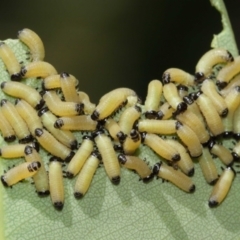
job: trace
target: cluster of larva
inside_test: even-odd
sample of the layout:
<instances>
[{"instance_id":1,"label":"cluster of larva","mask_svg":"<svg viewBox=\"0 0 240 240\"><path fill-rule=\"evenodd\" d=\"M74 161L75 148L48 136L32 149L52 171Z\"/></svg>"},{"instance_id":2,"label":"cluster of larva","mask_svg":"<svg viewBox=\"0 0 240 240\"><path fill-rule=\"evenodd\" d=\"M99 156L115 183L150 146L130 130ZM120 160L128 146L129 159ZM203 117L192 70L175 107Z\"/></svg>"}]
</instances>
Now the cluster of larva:
<instances>
[{"instance_id":1,"label":"cluster of larva","mask_svg":"<svg viewBox=\"0 0 240 240\"><path fill-rule=\"evenodd\" d=\"M97 105L91 103L87 94L77 90L78 81L75 77L65 72L58 74L55 68L50 64L43 61L45 53L43 44L38 35L29 29L23 29L18 35L19 40L26 44L30 51L31 62L23 66L19 63L10 47L4 42L0 42L0 57L5 65L12 81L3 81L0 87L5 94L16 98L15 105L9 100L2 99L0 103L0 130L5 141L11 143L1 147L0 154L3 159L12 159L24 157L26 161L4 172L0 179L5 187L9 187L26 178L32 177L37 193L41 196L46 196L50 194L54 207L61 211L64 205L64 197L63 176L70 178L77 177L74 189L74 195L76 199L82 198L88 189L101 161L107 175L113 184L119 184L121 179L121 166L136 172L144 182L149 182L155 176L167 180L186 192L191 193L195 191L195 186L191 178L194 174L194 165L192 159L196 158L208 183L214 186L209 199L209 206L214 207L221 203L228 193L235 175L232 165L234 161L240 159L240 143L236 144L233 149L229 149L223 145L225 137L230 141L232 137L238 141L240 137L240 78L236 76L240 70L239 57L233 58L231 54L224 49L213 49L204 54L197 64L195 76L180 69L174 68L167 69L164 73L161 81L153 80L149 83L146 99L143 106L134 90L127 88L119 88L109 92L102 97ZM147 146L164 160L150 168L145 160L134 155L142 144ZM30 78L37 78L42 79L41 89L37 90L25 84L20 80ZM213 160L214 155L218 157L226 167L219 178L217 169ZM47 165L42 159L38 151L40 146L52 155ZM79 146L75 133L79 131L85 133ZM224 66L213 76L214 67L220 63ZM120 108L121 110L118 118L114 115ZM64 172L62 167L63 161L66 166ZM20 143L15 143L16 137Z\"/></svg>"}]
</instances>

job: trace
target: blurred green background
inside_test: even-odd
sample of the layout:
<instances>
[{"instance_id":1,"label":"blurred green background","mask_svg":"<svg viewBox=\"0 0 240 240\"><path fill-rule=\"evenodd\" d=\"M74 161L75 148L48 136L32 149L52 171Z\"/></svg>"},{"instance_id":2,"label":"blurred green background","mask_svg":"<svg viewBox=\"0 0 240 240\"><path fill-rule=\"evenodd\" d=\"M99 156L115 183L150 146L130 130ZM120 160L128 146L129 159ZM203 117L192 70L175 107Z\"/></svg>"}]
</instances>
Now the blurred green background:
<instances>
[{"instance_id":1,"label":"blurred green background","mask_svg":"<svg viewBox=\"0 0 240 240\"><path fill-rule=\"evenodd\" d=\"M181 68L194 74L195 65L202 54L209 50L213 33L218 34L221 30L220 15L210 4L208 0L195 1L187 0L131 0L94 0L84 1L80 0L64 1L32 1L22 0L20 1L2 1L0 19L0 39L16 38L17 31L25 27L30 28L40 35L46 48L46 60L55 66L59 72L66 71L76 76L80 82L80 89L88 93L92 101L97 103L98 99L105 93L117 87L128 87L134 89L144 101L146 94L148 82L155 78L161 78L163 71L171 66ZM239 18L240 1L225 1L231 19L237 42L240 42Z\"/></svg>"}]
</instances>

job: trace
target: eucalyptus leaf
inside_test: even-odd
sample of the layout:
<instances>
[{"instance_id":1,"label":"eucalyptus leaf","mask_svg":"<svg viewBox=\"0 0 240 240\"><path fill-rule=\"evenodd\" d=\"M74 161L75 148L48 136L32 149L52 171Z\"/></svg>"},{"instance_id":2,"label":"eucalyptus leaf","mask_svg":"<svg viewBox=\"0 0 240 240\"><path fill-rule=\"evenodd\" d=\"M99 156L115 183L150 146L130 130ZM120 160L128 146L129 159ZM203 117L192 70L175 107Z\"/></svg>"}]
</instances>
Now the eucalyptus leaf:
<instances>
[{"instance_id":1,"label":"eucalyptus leaf","mask_svg":"<svg viewBox=\"0 0 240 240\"><path fill-rule=\"evenodd\" d=\"M138 181L139 177L132 172L122 168L121 182L119 186L111 184L102 166L97 170L90 188L86 195L80 200L76 200L73 195L73 187L76 180L64 179L65 191L65 205L61 212L55 210L49 197L39 198L35 192L34 185L30 184L31 180L26 180L10 188L4 188L0 183L0 239L18 240L23 239L138 239L238 239L240 235L240 230L239 226L240 218L238 211L240 207L240 192L239 175L236 176L228 196L219 207L212 209L208 207L208 199L212 189L205 181L196 160L195 167L195 173L193 180L196 186L196 191L192 194L185 193L170 183L155 179L148 184ZM231 27L223 1L217 1L211 0L211 2L221 13L224 30L213 39L212 47L224 47L230 50L236 56L238 52ZM19 62L28 63L27 47L17 40L9 39L5 41L13 50ZM137 155L148 160L151 166L161 159L146 146L140 146ZM24 161L24 159L16 159L12 160L0 159L0 175L7 168ZM11 80L0 58L0 82ZM36 88L40 86L42 80L36 79L26 79L25 83ZM41 150L41 154L47 166L49 157L45 151ZM0 98L6 98L13 102L13 99L0 91ZM220 175L222 163L216 158L216 162ZM232 147L232 141L223 142L227 147ZM5 144L0 136L0 146ZM81 141L81 134L77 133L77 138Z\"/></svg>"}]
</instances>

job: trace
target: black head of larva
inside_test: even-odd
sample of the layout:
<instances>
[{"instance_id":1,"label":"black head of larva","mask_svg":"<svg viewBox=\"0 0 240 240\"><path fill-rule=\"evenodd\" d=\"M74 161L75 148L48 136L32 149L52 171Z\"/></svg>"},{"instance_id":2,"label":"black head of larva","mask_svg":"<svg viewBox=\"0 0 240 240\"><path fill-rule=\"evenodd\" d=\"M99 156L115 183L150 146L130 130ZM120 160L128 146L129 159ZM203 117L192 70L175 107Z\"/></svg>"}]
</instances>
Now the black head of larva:
<instances>
[{"instance_id":1,"label":"black head of larva","mask_svg":"<svg viewBox=\"0 0 240 240\"><path fill-rule=\"evenodd\" d=\"M234 140L235 138L238 142L240 139L240 133L235 133L233 134Z\"/></svg>"},{"instance_id":2,"label":"black head of larva","mask_svg":"<svg viewBox=\"0 0 240 240\"><path fill-rule=\"evenodd\" d=\"M125 164L127 160L124 154L119 154L118 157L119 162L124 165Z\"/></svg>"},{"instance_id":3,"label":"black head of larva","mask_svg":"<svg viewBox=\"0 0 240 240\"><path fill-rule=\"evenodd\" d=\"M227 50L227 61L232 62L234 61L234 58L232 54Z\"/></svg>"},{"instance_id":4,"label":"black head of larva","mask_svg":"<svg viewBox=\"0 0 240 240\"><path fill-rule=\"evenodd\" d=\"M218 180L218 178L215 179L210 182L209 181L209 185L215 185L215 184Z\"/></svg>"},{"instance_id":5,"label":"black head of larva","mask_svg":"<svg viewBox=\"0 0 240 240\"><path fill-rule=\"evenodd\" d=\"M72 150L77 149L78 144L77 140L73 140L70 144L70 147Z\"/></svg>"},{"instance_id":6,"label":"black head of larva","mask_svg":"<svg viewBox=\"0 0 240 240\"><path fill-rule=\"evenodd\" d=\"M180 113L185 112L183 111L187 110L188 105L184 102L180 102L182 103L179 103L177 107L177 111Z\"/></svg>"},{"instance_id":7,"label":"black head of larva","mask_svg":"<svg viewBox=\"0 0 240 240\"><path fill-rule=\"evenodd\" d=\"M70 75L68 73L64 72L63 71L60 75L61 78L68 78Z\"/></svg>"},{"instance_id":8,"label":"black head of larva","mask_svg":"<svg viewBox=\"0 0 240 240\"><path fill-rule=\"evenodd\" d=\"M236 152L232 152L232 157L233 155L234 161L240 162L238 161L240 161L240 157Z\"/></svg>"},{"instance_id":9,"label":"black head of larva","mask_svg":"<svg viewBox=\"0 0 240 240\"><path fill-rule=\"evenodd\" d=\"M41 137L42 133L43 135L43 130L39 128L36 128L34 132L36 133L34 134L38 137Z\"/></svg>"},{"instance_id":10,"label":"black head of larva","mask_svg":"<svg viewBox=\"0 0 240 240\"><path fill-rule=\"evenodd\" d=\"M76 104L76 108L75 108L77 113L80 114L78 115L84 114L84 110L83 112L84 108L84 104L82 103L78 103Z\"/></svg>"},{"instance_id":11,"label":"black head of larva","mask_svg":"<svg viewBox=\"0 0 240 240\"><path fill-rule=\"evenodd\" d=\"M28 135L25 137L21 139L19 139L19 143L24 143L22 144L28 143L32 141L33 141L33 137L30 133L30 135Z\"/></svg>"},{"instance_id":12,"label":"black head of larva","mask_svg":"<svg viewBox=\"0 0 240 240\"><path fill-rule=\"evenodd\" d=\"M171 160L177 162L175 161L180 161L181 159L180 154L177 154L173 155L173 156Z\"/></svg>"},{"instance_id":13,"label":"black head of larva","mask_svg":"<svg viewBox=\"0 0 240 240\"><path fill-rule=\"evenodd\" d=\"M32 154L33 150L33 148L31 146L27 145L24 150L25 155L29 155Z\"/></svg>"},{"instance_id":14,"label":"black head of larva","mask_svg":"<svg viewBox=\"0 0 240 240\"><path fill-rule=\"evenodd\" d=\"M208 147L210 151L216 143L217 142L213 139L210 139L208 143Z\"/></svg>"},{"instance_id":15,"label":"black head of larva","mask_svg":"<svg viewBox=\"0 0 240 240\"><path fill-rule=\"evenodd\" d=\"M22 79L22 75L20 71L19 73L12 74L11 76L11 80L14 81L18 81Z\"/></svg>"},{"instance_id":16,"label":"black head of larva","mask_svg":"<svg viewBox=\"0 0 240 240\"><path fill-rule=\"evenodd\" d=\"M5 105L7 102L7 100L6 99L2 99L0 103L1 106Z\"/></svg>"},{"instance_id":17,"label":"black head of larva","mask_svg":"<svg viewBox=\"0 0 240 240\"><path fill-rule=\"evenodd\" d=\"M151 111L146 111L145 113L145 117L148 119L156 119L157 117L157 112L153 110L149 110Z\"/></svg>"},{"instance_id":18,"label":"black head of larva","mask_svg":"<svg viewBox=\"0 0 240 240\"><path fill-rule=\"evenodd\" d=\"M153 179L154 175L152 172L150 175L142 179L142 180L144 183L148 183L149 182Z\"/></svg>"},{"instance_id":19,"label":"black head of larva","mask_svg":"<svg viewBox=\"0 0 240 240\"><path fill-rule=\"evenodd\" d=\"M183 99L184 102L189 105L193 104L194 101L193 100L190 96L184 96Z\"/></svg>"},{"instance_id":20,"label":"black head of larva","mask_svg":"<svg viewBox=\"0 0 240 240\"><path fill-rule=\"evenodd\" d=\"M136 142L140 139L140 136L137 130L136 129L132 129L130 132L130 134L129 134L132 140Z\"/></svg>"},{"instance_id":21,"label":"black head of larva","mask_svg":"<svg viewBox=\"0 0 240 240\"><path fill-rule=\"evenodd\" d=\"M42 108L45 103L45 102L42 98L37 105L36 103L35 109L38 110Z\"/></svg>"},{"instance_id":22,"label":"black head of larva","mask_svg":"<svg viewBox=\"0 0 240 240\"><path fill-rule=\"evenodd\" d=\"M99 135L104 134L104 131L101 129L97 131L92 133L92 137L93 139L97 137Z\"/></svg>"},{"instance_id":23,"label":"black head of larva","mask_svg":"<svg viewBox=\"0 0 240 240\"><path fill-rule=\"evenodd\" d=\"M64 207L64 203L62 202L54 202L53 206L54 204L55 209L61 211L63 208Z\"/></svg>"},{"instance_id":24,"label":"black head of larva","mask_svg":"<svg viewBox=\"0 0 240 240\"><path fill-rule=\"evenodd\" d=\"M188 87L185 85L180 84L180 85L177 86L178 91L179 90L182 90L187 92L188 91Z\"/></svg>"},{"instance_id":25,"label":"black head of larva","mask_svg":"<svg viewBox=\"0 0 240 240\"><path fill-rule=\"evenodd\" d=\"M16 136L15 135L11 135L11 136L4 137L4 140L7 142L12 142L16 140Z\"/></svg>"},{"instance_id":26,"label":"black head of larva","mask_svg":"<svg viewBox=\"0 0 240 240\"><path fill-rule=\"evenodd\" d=\"M100 153L96 150L92 151L91 155L99 159L100 162L102 159L102 157Z\"/></svg>"},{"instance_id":27,"label":"black head of larva","mask_svg":"<svg viewBox=\"0 0 240 240\"><path fill-rule=\"evenodd\" d=\"M202 91L198 91L198 92L192 94L191 97L192 97L194 101L198 99L199 97L203 92Z\"/></svg>"},{"instance_id":28,"label":"black head of larva","mask_svg":"<svg viewBox=\"0 0 240 240\"><path fill-rule=\"evenodd\" d=\"M5 176L3 174L1 177L2 184L6 187L8 187L8 185L6 181L5 180Z\"/></svg>"},{"instance_id":29,"label":"black head of larva","mask_svg":"<svg viewBox=\"0 0 240 240\"><path fill-rule=\"evenodd\" d=\"M140 107L137 105L134 106L134 107L137 111L141 113L142 111L141 107Z\"/></svg>"},{"instance_id":30,"label":"black head of larva","mask_svg":"<svg viewBox=\"0 0 240 240\"><path fill-rule=\"evenodd\" d=\"M217 79L216 84L219 90L221 90L227 86L227 82L222 81L218 80Z\"/></svg>"},{"instance_id":31,"label":"black head of larva","mask_svg":"<svg viewBox=\"0 0 240 240\"><path fill-rule=\"evenodd\" d=\"M121 131L117 133L117 138L118 138L120 143L123 143L126 138L126 135Z\"/></svg>"},{"instance_id":32,"label":"black head of larva","mask_svg":"<svg viewBox=\"0 0 240 240\"><path fill-rule=\"evenodd\" d=\"M225 131L224 133L223 131L222 137L225 138L231 138L233 136L233 132L231 131Z\"/></svg>"},{"instance_id":33,"label":"black head of larva","mask_svg":"<svg viewBox=\"0 0 240 240\"><path fill-rule=\"evenodd\" d=\"M163 73L162 79L162 83L165 84L166 84L170 83L171 79L170 74L168 72L164 72L166 73Z\"/></svg>"},{"instance_id":34,"label":"black head of larva","mask_svg":"<svg viewBox=\"0 0 240 240\"><path fill-rule=\"evenodd\" d=\"M92 120L97 121L99 119L99 115L100 115L98 111L96 110L94 110L93 114L92 112L91 118Z\"/></svg>"},{"instance_id":35,"label":"black head of larva","mask_svg":"<svg viewBox=\"0 0 240 240\"><path fill-rule=\"evenodd\" d=\"M62 162L62 161L59 157L53 156L52 156L51 158L50 156L49 162L55 162L53 161Z\"/></svg>"},{"instance_id":36,"label":"black head of larva","mask_svg":"<svg viewBox=\"0 0 240 240\"><path fill-rule=\"evenodd\" d=\"M156 163L153 167L152 171L153 175L158 175L158 174L160 170L160 168L162 164L162 162L158 162L160 163Z\"/></svg>"},{"instance_id":37,"label":"black head of larva","mask_svg":"<svg viewBox=\"0 0 240 240\"><path fill-rule=\"evenodd\" d=\"M45 113L50 110L47 108L49 107L45 107L41 109L38 111L38 116L40 117Z\"/></svg>"},{"instance_id":38,"label":"black head of larva","mask_svg":"<svg viewBox=\"0 0 240 240\"><path fill-rule=\"evenodd\" d=\"M205 76L203 72L196 72L195 75L195 81L198 82L202 82L205 78Z\"/></svg>"},{"instance_id":39,"label":"black head of larva","mask_svg":"<svg viewBox=\"0 0 240 240\"><path fill-rule=\"evenodd\" d=\"M163 112L161 110L157 112L156 119L161 120L164 116Z\"/></svg>"},{"instance_id":40,"label":"black head of larva","mask_svg":"<svg viewBox=\"0 0 240 240\"><path fill-rule=\"evenodd\" d=\"M193 168L186 174L190 177L192 177L194 175L195 171L195 169Z\"/></svg>"},{"instance_id":41,"label":"black head of larva","mask_svg":"<svg viewBox=\"0 0 240 240\"><path fill-rule=\"evenodd\" d=\"M30 143L31 147L33 147L38 153L39 151L39 147L40 149L39 143L36 141L34 141Z\"/></svg>"},{"instance_id":42,"label":"black head of larva","mask_svg":"<svg viewBox=\"0 0 240 240\"><path fill-rule=\"evenodd\" d=\"M84 195L82 193L78 192L74 192L74 197L77 199L81 199Z\"/></svg>"},{"instance_id":43,"label":"black head of larva","mask_svg":"<svg viewBox=\"0 0 240 240\"><path fill-rule=\"evenodd\" d=\"M142 132L140 133L141 137L141 143L144 143L146 135L147 135L147 132Z\"/></svg>"},{"instance_id":44,"label":"black head of larva","mask_svg":"<svg viewBox=\"0 0 240 240\"><path fill-rule=\"evenodd\" d=\"M57 119L54 124L55 129L56 128L60 128L64 125L64 121L61 119Z\"/></svg>"},{"instance_id":45,"label":"black head of larva","mask_svg":"<svg viewBox=\"0 0 240 240\"><path fill-rule=\"evenodd\" d=\"M121 177L120 176L116 176L111 178L111 181L114 185L118 185L120 183Z\"/></svg>"},{"instance_id":46,"label":"black head of larva","mask_svg":"<svg viewBox=\"0 0 240 240\"><path fill-rule=\"evenodd\" d=\"M120 143L118 144L114 144L113 146L115 151L122 152L123 152L123 148L121 144Z\"/></svg>"},{"instance_id":47,"label":"black head of larva","mask_svg":"<svg viewBox=\"0 0 240 240\"><path fill-rule=\"evenodd\" d=\"M27 166L29 167L27 167L29 172L37 171L41 166L41 163L37 161L38 162L32 162L32 163Z\"/></svg>"},{"instance_id":48,"label":"black head of larva","mask_svg":"<svg viewBox=\"0 0 240 240\"><path fill-rule=\"evenodd\" d=\"M183 126L181 122L177 121L176 122L175 126L176 130L177 130Z\"/></svg>"},{"instance_id":49,"label":"black head of larva","mask_svg":"<svg viewBox=\"0 0 240 240\"><path fill-rule=\"evenodd\" d=\"M67 173L65 173L67 178L71 179L72 178L74 177L74 174L68 171L65 172Z\"/></svg>"},{"instance_id":50,"label":"black head of larva","mask_svg":"<svg viewBox=\"0 0 240 240\"><path fill-rule=\"evenodd\" d=\"M210 208L212 208L218 206L219 203L217 201L213 200L209 200L208 204Z\"/></svg>"},{"instance_id":51,"label":"black head of larva","mask_svg":"<svg viewBox=\"0 0 240 240\"><path fill-rule=\"evenodd\" d=\"M191 193L195 192L196 187L195 186L194 184L190 187L189 192Z\"/></svg>"},{"instance_id":52,"label":"black head of larva","mask_svg":"<svg viewBox=\"0 0 240 240\"><path fill-rule=\"evenodd\" d=\"M229 111L228 108L227 108L223 110L221 114L221 117L226 117L227 116Z\"/></svg>"},{"instance_id":53,"label":"black head of larva","mask_svg":"<svg viewBox=\"0 0 240 240\"><path fill-rule=\"evenodd\" d=\"M48 190L44 191L37 191L38 196L41 197L45 197L49 195L50 193L50 191Z\"/></svg>"},{"instance_id":54,"label":"black head of larva","mask_svg":"<svg viewBox=\"0 0 240 240\"><path fill-rule=\"evenodd\" d=\"M4 89L6 82L5 80L4 82L2 82L0 86L1 86L1 89Z\"/></svg>"},{"instance_id":55,"label":"black head of larva","mask_svg":"<svg viewBox=\"0 0 240 240\"><path fill-rule=\"evenodd\" d=\"M65 159L66 162L70 162L70 161L73 157L75 154L72 150L67 157Z\"/></svg>"}]
</instances>

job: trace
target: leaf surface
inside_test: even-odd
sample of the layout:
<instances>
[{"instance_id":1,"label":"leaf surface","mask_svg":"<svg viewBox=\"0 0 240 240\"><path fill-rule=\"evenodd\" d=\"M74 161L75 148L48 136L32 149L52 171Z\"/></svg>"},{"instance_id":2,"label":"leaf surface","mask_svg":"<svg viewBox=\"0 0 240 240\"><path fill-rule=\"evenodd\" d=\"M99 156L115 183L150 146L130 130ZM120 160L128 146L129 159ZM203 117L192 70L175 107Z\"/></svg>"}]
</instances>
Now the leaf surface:
<instances>
[{"instance_id":1,"label":"leaf surface","mask_svg":"<svg viewBox=\"0 0 240 240\"><path fill-rule=\"evenodd\" d=\"M196 161L193 180L196 186L196 191L193 195L185 193L170 183L155 179L148 184L140 182L137 175L123 168L120 186L113 186L106 175L103 166L98 169L88 192L82 200L76 200L73 195L73 188L75 180L64 179L65 189L65 207L60 213L53 208L50 197L39 198L35 192L34 185L30 184L31 180L27 180L10 188L4 188L0 183L0 239L42 239L152 239L237 239L240 235L240 230L239 226L240 218L238 211L240 207L240 191L239 176L237 175L226 199L219 207L211 210L208 206L208 200L212 187L205 182L199 166ZM237 56L237 49L225 8L221 1L211 0L212 4L221 12L223 25L223 32L214 37L212 47L225 47ZM17 40L10 39L5 41L13 49L19 61L26 62L28 48ZM147 147L142 145L137 153L141 158L146 158L152 165L161 159ZM0 165L0 173L9 166L23 162L25 159L6 160L1 158ZM4 65L0 59L0 82L10 80ZM41 80L29 79L25 83L35 87L39 86ZM48 157L45 151L41 150L41 154L47 166ZM0 98L12 99L0 92ZM222 164L216 159L219 172ZM4 141L0 137L0 146L5 145ZM231 148L232 142L224 143ZM81 140L81 133L77 137Z\"/></svg>"}]
</instances>

